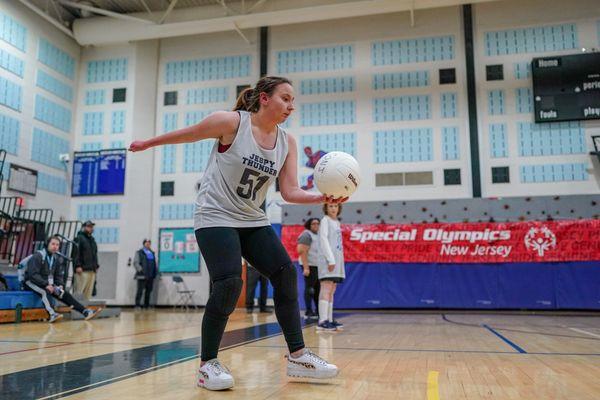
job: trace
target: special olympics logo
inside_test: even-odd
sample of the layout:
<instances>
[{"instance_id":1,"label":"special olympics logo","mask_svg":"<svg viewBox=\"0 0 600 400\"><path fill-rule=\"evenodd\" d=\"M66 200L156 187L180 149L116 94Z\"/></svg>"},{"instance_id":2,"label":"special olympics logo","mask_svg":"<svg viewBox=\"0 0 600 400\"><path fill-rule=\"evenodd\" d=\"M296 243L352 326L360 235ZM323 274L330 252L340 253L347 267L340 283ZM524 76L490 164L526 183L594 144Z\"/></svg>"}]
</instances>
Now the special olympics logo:
<instances>
[{"instance_id":1,"label":"special olympics logo","mask_svg":"<svg viewBox=\"0 0 600 400\"><path fill-rule=\"evenodd\" d=\"M538 255L543 258L545 251L546 251L556 247L556 237L554 233L548 228L545 225L540 228L532 227L525 236L524 241L526 248L529 250L537 251Z\"/></svg>"}]
</instances>

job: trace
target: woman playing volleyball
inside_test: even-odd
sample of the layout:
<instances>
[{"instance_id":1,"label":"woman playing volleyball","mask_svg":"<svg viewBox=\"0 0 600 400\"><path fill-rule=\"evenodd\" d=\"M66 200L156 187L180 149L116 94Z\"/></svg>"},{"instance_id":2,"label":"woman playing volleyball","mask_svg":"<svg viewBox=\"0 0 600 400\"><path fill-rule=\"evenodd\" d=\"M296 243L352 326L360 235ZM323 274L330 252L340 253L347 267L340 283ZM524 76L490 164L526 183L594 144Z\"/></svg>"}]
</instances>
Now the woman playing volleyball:
<instances>
[{"instance_id":1,"label":"woman playing volleyball","mask_svg":"<svg viewBox=\"0 0 600 400\"><path fill-rule=\"evenodd\" d=\"M213 390L229 389L235 384L232 375L217 359L219 346L229 315L233 312L242 287L240 258L244 258L262 274L269 278L274 288L275 312L288 346L287 372L290 377L330 378L337 375L338 369L305 348L301 327L296 282L296 272L289 256L271 226L264 211L260 207L266 197L268 187L278 178L283 199L292 203L338 203L346 201L304 191L299 188L297 177L297 147L295 139L278 126L294 111L294 92L290 81L280 77L264 77L259 80L254 89L250 88L241 93L232 112L215 112L196 125L142 141L132 142L130 151L140 151L159 145L186 143L212 138L216 140L197 197L194 218L195 235L201 252L206 262L213 288L206 306L202 324L201 364L198 375L198 385Z\"/></svg>"}]
</instances>

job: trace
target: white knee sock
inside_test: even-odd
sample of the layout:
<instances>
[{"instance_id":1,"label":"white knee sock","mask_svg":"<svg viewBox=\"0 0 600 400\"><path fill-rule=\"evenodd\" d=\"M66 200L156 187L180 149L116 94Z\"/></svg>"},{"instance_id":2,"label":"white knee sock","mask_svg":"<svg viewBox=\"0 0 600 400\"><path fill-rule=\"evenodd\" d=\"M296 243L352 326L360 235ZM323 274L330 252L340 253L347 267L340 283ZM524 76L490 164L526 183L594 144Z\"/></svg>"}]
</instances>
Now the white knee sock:
<instances>
[{"instance_id":1,"label":"white knee sock","mask_svg":"<svg viewBox=\"0 0 600 400\"><path fill-rule=\"evenodd\" d=\"M333 322L333 302L329 302L328 305L328 320L331 322Z\"/></svg>"},{"instance_id":2,"label":"white knee sock","mask_svg":"<svg viewBox=\"0 0 600 400\"><path fill-rule=\"evenodd\" d=\"M330 303L326 300L324 300L320 299L319 302L318 306L319 310L319 324L328 320L329 311L329 305Z\"/></svg>"}]
</instances>

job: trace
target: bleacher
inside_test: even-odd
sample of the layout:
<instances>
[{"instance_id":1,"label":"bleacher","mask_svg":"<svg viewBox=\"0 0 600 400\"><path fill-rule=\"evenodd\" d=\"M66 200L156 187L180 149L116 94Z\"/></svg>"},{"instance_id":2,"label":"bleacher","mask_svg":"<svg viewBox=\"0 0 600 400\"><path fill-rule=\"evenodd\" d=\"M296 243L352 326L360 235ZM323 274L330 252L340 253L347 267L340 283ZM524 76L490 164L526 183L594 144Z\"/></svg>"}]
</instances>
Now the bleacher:
<instances>
[{"instance_id":1,"label":"bleacher","mask_svg":"<svg viewBox=\"0 0 600 400\"><path fill-rule=\"evenodd\" d=\"M0 272L7 282L8 291L0 291L0 323L32 321L47 319L48 315L39 296L30 291L22 291L18 279L18 264L21 260L42 247L46 239L52 235L59 235L62 241L59 251L63 256L66 262L62 263L62 267L66 269L65 274L68 291L72 283L71 251L76 245L73 241L81 225L81 221L53 221L53 211L49 209L31 209L23 208L23 199L19 197L12 197L0 196ZM2 174L6 152L0 148L0 189L4 178ZM87 306L93 308L105 306L102 302L82 302ZM69 307L58 307L57 311L71 314Z\"/></svg>"}]
</instances>

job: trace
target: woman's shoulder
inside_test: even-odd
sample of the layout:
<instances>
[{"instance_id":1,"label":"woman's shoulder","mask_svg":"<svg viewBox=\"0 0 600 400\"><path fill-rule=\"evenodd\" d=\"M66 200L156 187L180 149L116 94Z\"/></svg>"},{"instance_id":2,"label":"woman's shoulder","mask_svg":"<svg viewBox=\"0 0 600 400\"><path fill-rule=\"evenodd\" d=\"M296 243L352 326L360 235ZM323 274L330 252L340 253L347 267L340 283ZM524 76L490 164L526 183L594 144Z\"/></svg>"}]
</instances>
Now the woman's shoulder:
<instances>
[{"instance_id":1,"label":"woman's shoulder","mask_svg":"<svg viewBox=\"0 0 600 400\"><path fill-rule=\"evenodd\" d=\"M211 117L217 120L222 123L230 124L233 126L237 127L242 117L249 114L245 111L238 110L240 111L216 111L210 114L210 118Z\"/></svg>"}]
</instances>

